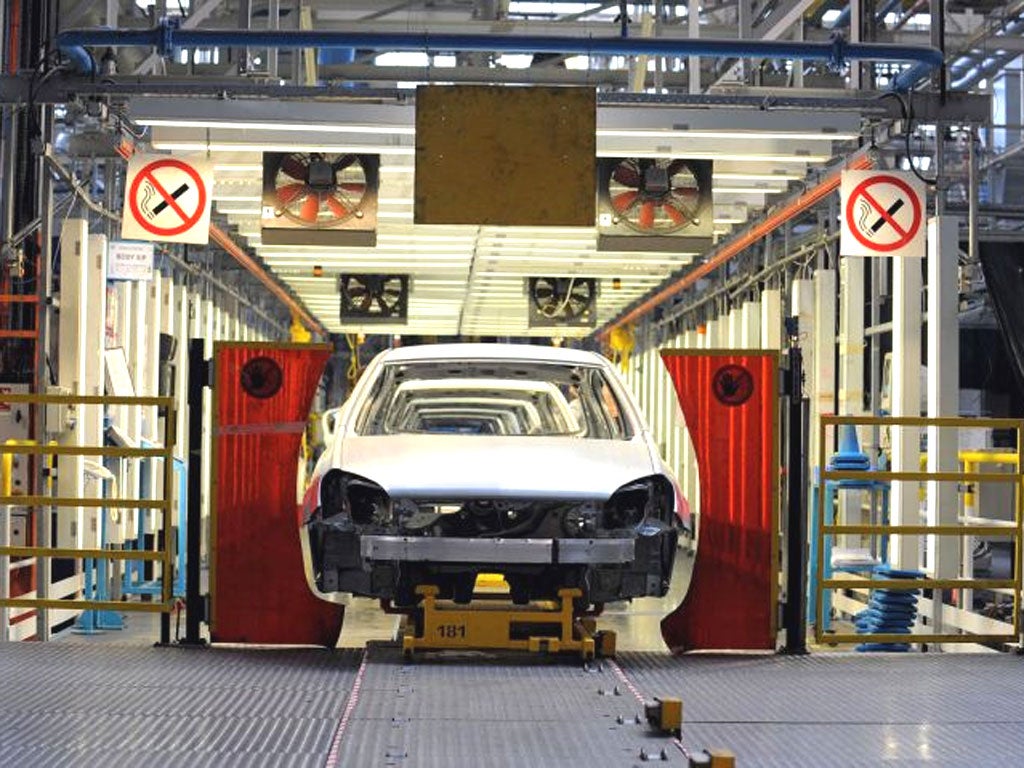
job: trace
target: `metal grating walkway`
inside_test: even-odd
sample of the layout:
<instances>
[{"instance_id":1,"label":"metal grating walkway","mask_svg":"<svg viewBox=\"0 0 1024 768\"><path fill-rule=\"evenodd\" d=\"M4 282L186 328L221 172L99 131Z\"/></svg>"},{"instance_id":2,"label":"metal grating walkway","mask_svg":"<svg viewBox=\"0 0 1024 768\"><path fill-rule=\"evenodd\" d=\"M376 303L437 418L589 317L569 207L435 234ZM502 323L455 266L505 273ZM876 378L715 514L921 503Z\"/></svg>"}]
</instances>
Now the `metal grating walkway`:
<instances>
[{"instance_id":1,"label":"metal grating walkway","mask_svg":"<svg viewBox=\"0 0 1024 768\"><path fill-rule=\"evenodd\" d=\"M311 650L194 650L52 642L0 644L0 766L142 765L149 766L321 766L358 667L360 652Z\"/></svg>"},{"instance_id":2,"label":"metal grating walkway","mask_svg":"<svg viewBox=\"0 0 1024 768\"><path fill-rule=\"evenodd\" d=\"M668 738L648 735L632 718L641 708L633 694L679 696L684 700L683 745L689 748L724 747L736 753L739 766L1017 766L1024 751L1024 662L1017 656L948 654L869 655L832 653L796 658L742 655L672 657L656 653L622 653L619 661L586 671L573 659L465 653L423 654L410 664L390 645L371 645L355 702L350 699L362 655L361 651L212 649L207 651L60 643L0 644L0 766L109 765L127 761L148 766L397 766L401 768L638 766L641 747L656 757L665 748L668 765L685 765L683 755ZM343 712L351 712L333 760L329 755Z\"/></svg>"}]
</instances>

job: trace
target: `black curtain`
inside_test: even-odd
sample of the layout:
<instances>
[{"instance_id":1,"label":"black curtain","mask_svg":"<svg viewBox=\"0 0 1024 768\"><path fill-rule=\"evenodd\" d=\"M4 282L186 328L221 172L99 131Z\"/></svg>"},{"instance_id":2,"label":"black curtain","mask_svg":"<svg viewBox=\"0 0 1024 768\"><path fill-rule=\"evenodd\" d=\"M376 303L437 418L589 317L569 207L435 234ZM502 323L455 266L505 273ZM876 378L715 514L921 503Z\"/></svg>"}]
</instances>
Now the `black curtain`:
<instances>
[{"instance_id":1,"label":"black curtain","mask_svg":"<svg viewBox=\"0 0 1024 768\"><path fill-rule=\"evenodd\" d=\"M1008 352L1013 362L1014 375L1020 392L1024 392L1024 243L1002 242L981 242L979 250L980 260L986 283Z\"/></svg>"}]
</instances>

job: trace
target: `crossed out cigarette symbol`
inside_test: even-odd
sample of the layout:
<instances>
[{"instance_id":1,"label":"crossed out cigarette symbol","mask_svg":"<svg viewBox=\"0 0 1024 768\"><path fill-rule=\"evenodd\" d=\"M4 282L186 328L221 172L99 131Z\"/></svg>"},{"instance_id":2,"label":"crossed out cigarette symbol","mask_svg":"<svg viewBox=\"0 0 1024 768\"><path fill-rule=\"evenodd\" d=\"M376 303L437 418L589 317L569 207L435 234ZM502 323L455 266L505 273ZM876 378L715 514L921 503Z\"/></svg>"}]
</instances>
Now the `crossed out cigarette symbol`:
<instances>
[{"instance_id":1,"label":"crossed out cigarette symbol","mask_svg":"<svg viewBox=\"0 0 1024 768\"><path fill-rule=\"evenodd\" d=\"M899 250L912 241L919 231L922 221L921 204L913 189L903 180L893 176L884 175L871 177L863 181L852 191L846 204L846 222L853 237L869 250L883 253ZM902 218L896 219L899 212L904 212ZM909 205L909 218L904 211ZM879 199L887 201L887 206Z\"/></svg>"},{"instance_id":2,"label":"crossed out cigarette symbol","mask_svg":"<svg viewBox=\"0 0 1024 768\"><path fill-rule=\"evenodd\" d=\"M193 166L171 157L152 162L142 168L131 183L128 193L129 206L133 217L144 230L159 237L170 237L183 234L194 226L204 217L207 201L206 188L202 178ZM194 192L183 201L183 196L190 191ZM165 183L170 179L177 184ZM165 213L169 208L174 215Z\"/></svg>"}]
</instances>

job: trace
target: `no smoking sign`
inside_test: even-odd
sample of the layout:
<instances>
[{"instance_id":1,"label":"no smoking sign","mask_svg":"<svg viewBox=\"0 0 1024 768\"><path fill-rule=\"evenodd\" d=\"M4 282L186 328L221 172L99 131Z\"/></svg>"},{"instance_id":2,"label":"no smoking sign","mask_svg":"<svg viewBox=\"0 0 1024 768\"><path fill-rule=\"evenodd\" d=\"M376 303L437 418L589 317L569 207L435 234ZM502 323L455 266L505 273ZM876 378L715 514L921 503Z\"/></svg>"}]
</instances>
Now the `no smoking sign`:
<instances>
[{"instance_id":1,"label":"no smoking sign","mask_svg":"<svg viewBox=\"0 0 1024 768\"><path fill-rule=\"evenodd\" d=\"M130 159L127 173L121 237L125 239L204 244L208 243L212 184L212 164L205 158L182 158L163 155L135 155Z\"/></svg>"},{"instance_id":2,"label":"no smoking sign","mask_svg":"<svg viewBox=\"0 0 1024 768\"><path fill-rule=\"evenodd\" d=\"M925 210L925 185L912 174L889 171L844 171L842 175L841 195L842 199L841 244L840 251L843 256L873 256L924 257L926 248L924 220Z\"/></svg>"}]
</instances>

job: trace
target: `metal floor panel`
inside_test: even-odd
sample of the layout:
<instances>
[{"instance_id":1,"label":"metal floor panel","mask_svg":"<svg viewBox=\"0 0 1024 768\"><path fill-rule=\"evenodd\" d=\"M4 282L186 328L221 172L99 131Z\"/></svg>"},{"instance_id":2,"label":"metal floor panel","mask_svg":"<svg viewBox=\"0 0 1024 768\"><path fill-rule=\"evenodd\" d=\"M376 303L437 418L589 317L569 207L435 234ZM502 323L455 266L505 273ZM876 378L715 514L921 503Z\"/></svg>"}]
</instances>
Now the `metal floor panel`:
<instances>
[{"instance_id":1,"label":"metal floor panel","mask_svg":"<svg viewBox=\"0 0 1024 768\"><path fill-rule=\"evenodd\" d=\"M1024 670L1015 656L944 654L873 655L828 653L805 657L737 655L672 657L666 654L622 653L618 662L627 679L645 697L676 696L684 700L683 744L692 751L722 747L736 753L739 766L866 768L890 764L902 766L1017 766L1024 751ZM394 649L373 648L358 702L341 747L339 765L426 768L454 766L637 766L640 747L655 755L667 747L668 765L685 765L684 757L667 739L651 736L631 720L641 706L610 665L587 673L571 661L437 654L406 665Z\"/></svg>"},{"instance_id":2,"label":"metal floor panel","mask_svg":"<svg viewBox=\"0 0 1024 768\"><path fill-rule=\"evenodd\" d=\"M621 685L609 669L585 671L580 661L571 657L556 659L542 656L451 653L423 653L407 664L397 648L373 646L351 722L341 744L338 766L399 766L403 768L444 768L480 766L491 768L578 768L582 766L631 766L638 762L640 747L656 753L663 749L674 751L677 766L683 761L668 738L652 736L632 721L641 706ZM615 720L620 714L626 722L620 725Z\"/></svg>"},{"instance_id":3,"label":"metal floor panel","mask_svg":"<svg viewBox=\"0 0 1024 768\"><path fill-rule=\"evenodd\" d=\"M645 697L676 696L684 701L683 744L692 750L720 746L736 753L739 766L817 767L1019 765L1024 751L1024 661L1013 655L919 654L869 655L827 652L805 657L738 655L672 657L661 653L622 652L617 663L629 684L620 679L613 663L586 672L575 658L477 653L424 653L407 663L396 646L372 645L359 689L334 764L343 768L394 766L401 768L558 768L640 766L640 748L655 756L665 748L670 766L686 764L669 738L650 735L632 719L641 709L629 686ZM0 767L140 764L147 766L324 766L356 679L360 651L215 649L202 651L81 643L15 643L0 645Z\"/></svg>"},{"instance_id":4,"label":"metal floor panel","mask_svg":"<svg viewBox=\"0 0 1024 768\"><path fill-rule=\"evenodd\" d=\"M0 645L0 766L112 765L121 759L148 766L291 766L322 765L355 676L361 654L355 651L293 650L193 650L111 645L12 643Z\"/></svg>"},{"instance_id":5,"label":"metal floor panel","mask_svg":"<svg viewBox=\"0 0 1024 768\"><path fill-rule=\"evenodd\" d=\"M826 652L804 657L730 655L670 657L664 654L622 653L619 663L626 674L644 695L678 696L684 703L683 743L690 748L725 747L736 753L741 766L827 766L846 767L926 764L930 766L1019 766L1024 749L1024 669L1019 656L990 654L867 654Z\"/></svg>"}]
</instances>

